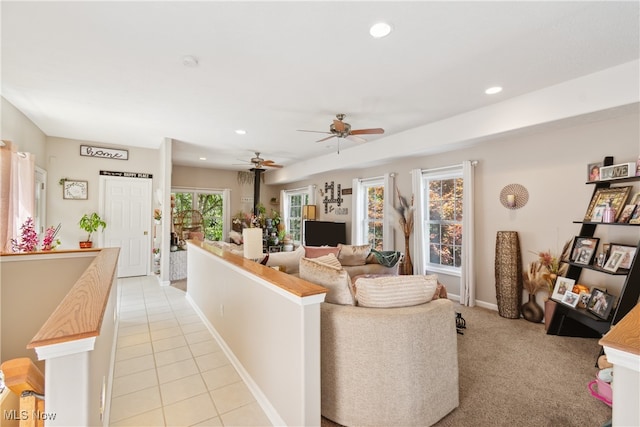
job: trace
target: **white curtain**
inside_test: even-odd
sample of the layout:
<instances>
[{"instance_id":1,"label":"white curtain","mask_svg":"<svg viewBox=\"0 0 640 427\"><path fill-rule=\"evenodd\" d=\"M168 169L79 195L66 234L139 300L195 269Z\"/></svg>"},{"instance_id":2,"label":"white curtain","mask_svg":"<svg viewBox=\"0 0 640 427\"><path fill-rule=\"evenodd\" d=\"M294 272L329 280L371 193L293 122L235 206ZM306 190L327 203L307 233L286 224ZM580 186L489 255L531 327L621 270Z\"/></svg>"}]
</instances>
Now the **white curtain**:
<instances>
[{"instance_id":1,"label":"white curtain","mask_svg":"<svg viewBox=\"0 0 640 427\"><path fill-rule=\"evenodd\" d=\"M395 179L394 181L395 173L385 173L383 178L384 180L384 187L383 224L383 250L390 251L395 249L394 229L393 224L394 224L395 212L393 207L394 195L395 194L394 187Z\"/></svg>"},{"instance_id":2,"label":"white curtain","mask_svg":"<svg viewBox=\"0 0 640 427\"><path fill-rule=\"evenodd\" d=\"M414 202L414 220L412 253L411 256L413 262L414 274L419 275L425 274L425 268L424 245L425 237L423 208L424 204L424 189L422 169L413 169L411 173L413 198Z\"/></svg>"},{"instance_id":3,"label":"white curtain","mask_svg":"<svg viewBox=\"0 0 640 427\"><path fill-rule=\"evenodd\" d=\"M308 195L308 204L311 205L316 205L316 187L314 184L310 184L307 189Z\"/></svg>"},{"instance_id":4,"label":"white curtain","mask_svg":"<svg viewBox=\"0 0 640 427\"><path fill-rule=\"evenodd\" d=\"M0 149L0 187L1 191L0 202L0 251L11 252L11 239L17 238L20 234L20 227L28 217L34 217L35 201L35 157L29 153L18 152L15 146L9 141L4 141Z\"/></svg>"},{"instance_id":5,"label":"white curtain","mask_svg":"<svg viewBox=\"0 0 640 427\"><path fill-rule=\"evenodd\" d=\"M475 256L474 252L475 238L474 240L475 230L474 225L475 221L474 216L474 194L475 190L474 185L474 167L478 161L463 161L463 202L464 210L462 230L462 261L460 291L460 305L475 306L475 265L474 260Z\"/></svg>"},{"instance_id":6,"label":"white curtain","mask_svg":"<svg viewBox=\"0 0 640 427\"><path fill-rule=\"evenodd\" d=\"M231 206L230 202L231 198L230 195L231 189L224 189L222 194L223 202L223 225L224 223L222 240L225 242L228 242L228 237L229 231L232 227L231 218Z\"/></svg>"},{"instance_id":7,"label":"white curtain","mask_svg":"<svg viewBox=\"0 0 640 427\"><path fill-rule=\"evenodd\" d=\"M351 245L361 245L366 243L366 238L363 234L362 222L364 218L364 213L363 198L362 191L363 193L362 183L359 178L354 178L352 182L352 212L351 219L352 217L351 232Z\"/></svg>"}]
</instances>

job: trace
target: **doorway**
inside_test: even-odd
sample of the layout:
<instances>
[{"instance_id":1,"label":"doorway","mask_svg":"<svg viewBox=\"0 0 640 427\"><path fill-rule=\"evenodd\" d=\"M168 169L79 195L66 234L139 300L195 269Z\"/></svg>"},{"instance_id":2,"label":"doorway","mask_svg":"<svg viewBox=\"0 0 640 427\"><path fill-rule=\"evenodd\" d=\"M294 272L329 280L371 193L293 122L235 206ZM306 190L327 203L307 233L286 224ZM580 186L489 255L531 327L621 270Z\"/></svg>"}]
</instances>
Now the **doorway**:
<instances>
[{"instance_id":1,"label":"doorway","mask_svg":"<svg viewBox=\"0 0 640 427\"><path fill-rule=\"evenodd\" d=\"M108 225L104 230L104 241L100 243L102 247L120 247L120 253L118 263L118 278L124 277L141 276L150 274L151 246L151 200L152 178L136 178L100 175L101 202L99 209L103 218Z\"/></svg>"}]
</instances>

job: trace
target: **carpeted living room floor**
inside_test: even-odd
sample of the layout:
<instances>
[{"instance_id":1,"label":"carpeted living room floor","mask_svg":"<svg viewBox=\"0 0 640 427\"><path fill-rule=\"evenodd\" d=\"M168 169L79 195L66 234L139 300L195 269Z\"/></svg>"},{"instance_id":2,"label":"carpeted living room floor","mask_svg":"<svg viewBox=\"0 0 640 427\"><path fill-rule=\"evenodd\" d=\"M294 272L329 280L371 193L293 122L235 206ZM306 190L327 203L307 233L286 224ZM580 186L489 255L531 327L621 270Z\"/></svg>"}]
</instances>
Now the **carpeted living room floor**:
<instances>
[{"instance_id":1,"label":"carpeted living room floor","mask_svg":"<svg viewBox=\"0 0 640 427\"><path fill-rule=\"evenodd\" d=\"M458 349L460 406L434 425L441 427L488 426L527 426L600 427L611 419L611 408L593 397L586 386L595 378L597 371L595 364L600 348L596 339L565 337L546 335L543 324L535 324L522 319L508 319L500 317L496 311L475 307L465 307L454 304L455 310L461 312L467 324L463 335L458 335ZM186 280L171 282L175 288L186 290ZM339 425L323 417L321 427L335 427Z\"/></svg>"}]
</instances>

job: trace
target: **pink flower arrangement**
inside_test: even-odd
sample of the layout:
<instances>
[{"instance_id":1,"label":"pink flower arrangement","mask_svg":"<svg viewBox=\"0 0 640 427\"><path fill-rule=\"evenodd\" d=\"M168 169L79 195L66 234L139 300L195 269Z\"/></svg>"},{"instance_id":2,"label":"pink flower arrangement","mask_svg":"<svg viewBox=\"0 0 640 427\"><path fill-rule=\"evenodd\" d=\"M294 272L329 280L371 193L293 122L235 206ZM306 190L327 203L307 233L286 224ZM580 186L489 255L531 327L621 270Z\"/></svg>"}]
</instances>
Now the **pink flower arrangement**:
<instances>
[{"instance_id":1,"label":"pink flower arrangement","mask_svg":"<svg viewBox=\"0 0 640 427\"><path fill-rule=\"evenodd\" d=\"M28 217L21 227L21 236L19 240L16 239L12 239L12 248L13 252L32 252L36 250L38 243L38 237L35 228L34 222L32 217Z\"/></svg>"},{"instance_id":2,"label":"pink flower arrangement","mask_svg":"<svg viewBox=\"0 0 640 427\"><path fill-rule=\"evenodd\" d=\"M55 228L52 226L46 229L45 234L42 241L42 251L50 251L54 249L60 244L60 240L56 238L56 237L61 225L60 224Z\"/></svg>"},{"instance_id":3,"label":"pink flower arrangement","mask_svg":"<svg viewBox=\"0 0 640 427\"><path fill-rule=\"evenodd\" d=\"M35 225L32 217L28 217L21 227L21 235L19 239L11 239L13 253L14 252L33 252L37 250L39 239L35 229ZM52 250L61 242L55 238L60 228L60 223L56 228L52 227L47 228L42 243L42 251L48 251Z\"/></svg>"}]
</instances>

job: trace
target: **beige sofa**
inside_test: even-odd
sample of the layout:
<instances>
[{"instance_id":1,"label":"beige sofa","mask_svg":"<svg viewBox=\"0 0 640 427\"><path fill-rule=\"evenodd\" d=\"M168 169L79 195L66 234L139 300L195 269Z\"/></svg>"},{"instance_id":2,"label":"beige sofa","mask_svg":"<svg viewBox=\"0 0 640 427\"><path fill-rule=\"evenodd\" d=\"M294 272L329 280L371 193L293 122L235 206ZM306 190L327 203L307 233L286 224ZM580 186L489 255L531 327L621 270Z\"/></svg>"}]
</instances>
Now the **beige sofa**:
<instances>
[{"instance_id":1,"label":"beige sofa","mask_svg":"<svg viewBox=\"0 0 640 427\"><path fill-rule=\"evenodd\" d=\"M382 309L324 303L321 307L321 411L323 416L345 426L431 426L459 405L457 341L454 310L451 300L439 299L415 306Z\"/></svg>"}]
</instances>

